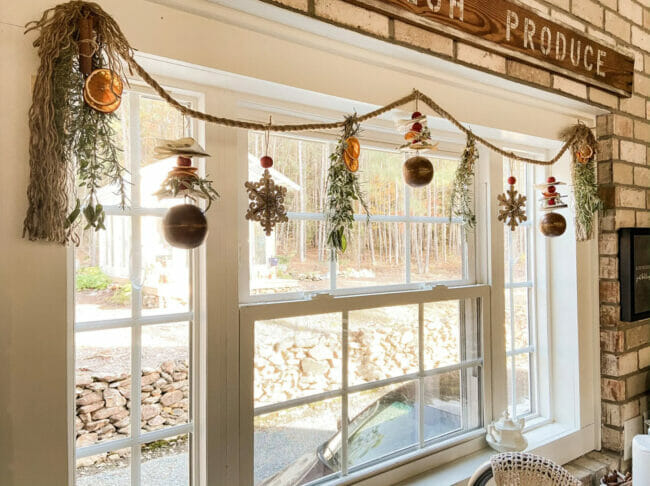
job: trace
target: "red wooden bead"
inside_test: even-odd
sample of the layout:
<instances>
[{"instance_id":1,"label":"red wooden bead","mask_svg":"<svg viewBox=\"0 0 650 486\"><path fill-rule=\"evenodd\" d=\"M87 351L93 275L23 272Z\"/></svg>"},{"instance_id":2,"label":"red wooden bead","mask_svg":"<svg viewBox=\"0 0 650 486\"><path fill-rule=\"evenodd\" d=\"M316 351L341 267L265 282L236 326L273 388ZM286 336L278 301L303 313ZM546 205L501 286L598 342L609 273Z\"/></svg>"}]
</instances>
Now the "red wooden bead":
<instances>
[{"instance_id":1,"label":"red wooden bead","mask_svg":"<svg viewBox=\"0 0 650 486\"><path fill-rule=\"evenodd\" d=\"M514 176L510 176L507 180L508 184L513 185L516 183L516 178Z\"/></svg>"},{"instance_id":2,"label":"red wooden bead","mask_svg":"<svg viewBox=\"0 0 650 486\"><path fill-rule=\"evenodd\" d=\"M421 132L421 131L423 127L421 123L417 122L413 124L411 129L415 132Z\"/></svg>"},{"instance_id":3,"label":"red wooden bead","mask_svg":"<svg viewBox=\"0 0 650 486\"><path fill-rule=\"evenodd\" d=\"M553 199L548 199L547 204L553 206L551 205L555 205L556 201L555 202L555 198L551 198Z\"/></svg>"},{"instance_id":4,"label":"red wooden bead","mask_svg":"<svg viewBox=\"0 0 650 486\"><path fill-rule=\"evenodd\" d=\"M419 111L415 111L414 113L413 111L411 118L414 119L421 117L422 115Z\"/></svg>"},{"instance_id":5,"label":"red wooden bead","mask_svg":"<svg viewBox=\"0 0 650 486\"><path fill-rule=\"evenodd\" d=\"M270 156L266 155L260 159L261 166L264 168L269 168L273 166L273 160Z\"/></svg>"},{"instance_id":6,"label":"red wooden bead","mask_svg":"<svg viewBox=\"0 0 650 486\"><path fill-rule=\"evenodd\" d=\"M553 183L557 181L556 180L555 177L551 176L550 175L547 179L548 184L549 183Z\"/></svg>"},{"instance_id":7,"label":"red wooden bead","mask_svg":"<svg viewBox=\"0 0 650 486\"><path fill-rule=\"evenodd\" d=\"M556 191L556 187L552 185L548 187L547 190L549 193L554 194Z\"/></svg>"}]
</instances>

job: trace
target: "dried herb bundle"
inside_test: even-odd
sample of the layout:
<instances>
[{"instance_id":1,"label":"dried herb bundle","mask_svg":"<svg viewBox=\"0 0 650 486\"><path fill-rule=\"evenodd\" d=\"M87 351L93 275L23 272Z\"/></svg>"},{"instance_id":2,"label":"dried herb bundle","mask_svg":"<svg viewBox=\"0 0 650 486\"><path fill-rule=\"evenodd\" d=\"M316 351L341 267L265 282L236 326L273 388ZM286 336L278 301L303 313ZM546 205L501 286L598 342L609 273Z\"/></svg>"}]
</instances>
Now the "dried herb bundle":
<instances>
[{"instance_id":1,"label":"dried herb bundle","mask_svg":"<svg viewBox=\"0 0 650 486\"><path fill-rule=\"evenodd\" d=\"M471 194L471 189L473 184L475 164L478 159L478 152L475 140L473 136L469 135L458 167L455 174L450 201L450 220L454 215L462 219L465 230L473 229L476 224L476 218L473 206Z\"/></svg>"},{"instance_id":2,"label":"dried herb bundle","mask_svg":"<svg viewBox=\"0 0 650 486\"><path fill-rule=\"evenodd\" d=\"M199 199L207 200L208 204L204 211L208 211L213 201L221 196L218 193L212 186L212 181L206 178L199 177L191 178L183 178L175 176L168 176L163 182L161 188L154 194L159 198L175 198L180 196L187 197L196 202Z\"/></svg>"},{"instance_id":3,"label":"dried herb bundle","mask_svg":"<svg viewBox=\"0 0 650 486\"><path fill-rule=\"evenodd\" d=\"M593 133L586 125L580 123L563 130L560 135L562 139L566 141L574 139L571 147L573 160L571 174L574 191L576 239L580 241L591 239L593 231L593 218L596 211L602 209L603 205L598 195L598 189L595 169L596 161L597 142ZM585 163L578 161L577 154L586 146L590 147L592 155Z\"/></svg>"},{"instance_id":4,"label":"dried herb bundle","mask_svg":"<svg viewBox=\"0 0 650 486\"><path fill-rule=\"evenodd\" d=\"M344 161L343 155L347 147L346 140L359 134L360 126L354 115L346 118L341 137L334 152L330 156L330 166L328 171L327 188L327 213L328 245L332 251L333 259L337 256L338 252L345 252L347 245L347 235L354 224L354 200L359 202L369 218L368 208L361 190L357 174L349 171Z\"/></svg>"},{"instance_id":5,"label":"dried herb bundle","mask_svg":"<svg viewBox=\"0 0 650 486\"><path fill-rule=\"evenodd\" d=\"M33 45L38 49L40 63L33 90L33 101L29 113L30 139L30 182L28 190L29 207L24 223L24 234L31 240L45 240L64 243L74 240L74 226L69 222L76 219L82 210L76 196L74 167L86 170L80 180L88 190L83 211L91 227L102 227L102 207L91 194L96 194L96 182L121 179L111 138L110 119L87 111L80 99L83 80L78 70L78 44L80 19L93 16L95 36L93 44L94 55L102 57L101 62L124 78L120 59L130 59L132 50L116 22L95 3L72 1L46 10L40 20L27 24L27 33L35 29L39 34ZM82 133L74 132L82 122L85 128ZM90 135L96 129L95 141L91 146ZM80 148L79 154L72 153ZM100 45L103 52L97 52ZM90 156L93 147L96 151Z\"/></svg>"}]
</instances>

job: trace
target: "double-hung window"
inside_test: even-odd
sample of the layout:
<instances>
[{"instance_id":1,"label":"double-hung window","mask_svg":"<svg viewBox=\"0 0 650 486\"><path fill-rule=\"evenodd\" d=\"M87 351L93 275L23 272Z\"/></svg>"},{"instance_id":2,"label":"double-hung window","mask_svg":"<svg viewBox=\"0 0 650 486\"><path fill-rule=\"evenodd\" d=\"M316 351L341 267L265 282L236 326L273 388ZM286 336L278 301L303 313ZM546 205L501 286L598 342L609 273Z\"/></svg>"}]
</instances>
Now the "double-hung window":
<instances>
[{"instance_id":1,"label":"double-hung window","mask_svg":"<svg viewBox=\"0 0 650 486\"><path fill-rule=\"evenodd\" d=\"M133 90L126 93L114 127L122 147L121 160L129 175L127 208L121 209L113 187L104 187L100 195L107 214L105 231L85 231L80 244L74 251L74 399L75 485L82 486L105 484L128 485L194 484L199 381L195 369L200 317L194 296L199 289L195 274L199 264L199 253L173 248L164 239L161 228L162 217L172 201L159 201L153 194L174 164L172 160L155 160L153 149L160 139L171 139L192 135L198 129L162 100L144 92Z\"/></svg>"},{"instance_id":2,"label":"double-hung window","mask_svg":"<svg viewBox=\"0 0 650 486\"><path fill-rule=\"evenodd\" d=\"M257 223L248 223L248 288L243 288L240 318L242 393L243 483L272 485L351 480L381 469L408 455L423 455L438 445L479 436L484 422L484 389L485 369L483 329L489 287L473 285L473 237L468 238L458 218L449 219L450 190L459 157L451 151L431 156L436 175L432 184L419 190L407 187L402 176L402 164L409 155L363 136L359 176L371 216L367 219L359 203L346 252L333 259L327 246L326 207L327 169L336 141L327 135L287 136L250 132L248 140L248 179L260 178L259 158L267 152L275 160L271 172L276 182L287 187L286 204L289 222L277 225L271 236L266 236Z\"/></svg>"}]
</instances>

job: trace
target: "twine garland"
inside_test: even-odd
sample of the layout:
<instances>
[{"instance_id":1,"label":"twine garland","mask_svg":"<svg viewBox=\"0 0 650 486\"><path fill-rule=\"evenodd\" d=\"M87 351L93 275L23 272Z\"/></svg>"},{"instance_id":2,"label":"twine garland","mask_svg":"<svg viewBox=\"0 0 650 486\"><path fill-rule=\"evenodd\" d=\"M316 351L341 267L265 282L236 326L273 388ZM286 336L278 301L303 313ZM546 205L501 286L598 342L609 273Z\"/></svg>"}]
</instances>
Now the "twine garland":
<instances>
[{"instance_id":1,"label":"twine garland","mask_svg":"<svg viewBox=\"0 0 650 486\"><path fill-rule=\"evenodd\" d=\"M195 110L181 104L167 91L135 60L133 50L116 21L96 3L74 0L46 10L40 19L27 24L26 32L36 30L40 33L33 45L38 48L41 64L37 73L29 116L30 132L30 182L28 192L29 207L24 223L23 235L32 240L46 240L66 243L73 238L73 230L65 224L76 197L73 154L64 152L57 128L56 116L62 116L54 108L54 65L64 49L74 44L79 54L79 43L84 46L82 58L94 56L101 45L106 67L126 79L124 68L127 67L141 77L159 96L183 115L207 122L225 126L268 132L291 132L315 130L342 129L346 123L345 119L338 122L277 125L251 122L221 117ZM421 101L467 136L491 150L505 157L525 163L546 166L555 164L570 148L587 144L595 148L595 139L590 129L581 123L564 131L564 145L551 160L536 160L504 150L472 132L431 98L415 89L411 93L388 104L362 115L352 115L356 122L360 123L377 117L414 100ZM79 39L79 21L92 17L94 39Z\"/></svg>"}]
</instances>

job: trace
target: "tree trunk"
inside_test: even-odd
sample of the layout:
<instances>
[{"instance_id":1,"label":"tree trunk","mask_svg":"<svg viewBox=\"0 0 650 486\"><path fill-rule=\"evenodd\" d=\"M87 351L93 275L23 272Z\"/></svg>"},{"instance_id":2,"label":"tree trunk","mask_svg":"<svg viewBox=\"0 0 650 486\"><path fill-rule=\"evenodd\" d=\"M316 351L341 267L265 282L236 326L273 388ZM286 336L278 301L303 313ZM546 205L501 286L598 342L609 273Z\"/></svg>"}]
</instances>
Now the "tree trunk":
<instances>
[{"instance_id":1,"label":"tree trunk","mask_svg":"<svg viewBox=\"0 0 650 486\"><path fill-rule=\"evenodd\" d=\"M305 196L304 177L302 141L298 141L298 157L299 179L299 198L300 212L305 213ZM301 262L305 262L306 256L306 244L305 225L306 221L301 219L299 222L299 254Z\"/></svg>"}]
</instances>

